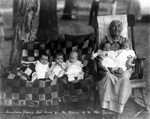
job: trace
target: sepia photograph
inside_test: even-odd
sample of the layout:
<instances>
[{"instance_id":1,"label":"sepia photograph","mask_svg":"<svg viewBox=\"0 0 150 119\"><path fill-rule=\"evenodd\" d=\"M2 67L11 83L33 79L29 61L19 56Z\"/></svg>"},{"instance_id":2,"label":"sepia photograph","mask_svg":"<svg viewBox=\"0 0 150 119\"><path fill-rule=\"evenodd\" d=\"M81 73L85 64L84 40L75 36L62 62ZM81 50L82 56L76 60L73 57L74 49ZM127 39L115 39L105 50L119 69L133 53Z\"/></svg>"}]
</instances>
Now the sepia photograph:
<instances>
[{"instance_id":1,"label":"sepia photograph","mask_svg":"<svg viewBox=\"0 0 150 119\"><path fill-rule=\"evenodd\" d=\"M0 0L0 119L149 119L150 117L150 0Z\"/></svg>"}]
</instances>

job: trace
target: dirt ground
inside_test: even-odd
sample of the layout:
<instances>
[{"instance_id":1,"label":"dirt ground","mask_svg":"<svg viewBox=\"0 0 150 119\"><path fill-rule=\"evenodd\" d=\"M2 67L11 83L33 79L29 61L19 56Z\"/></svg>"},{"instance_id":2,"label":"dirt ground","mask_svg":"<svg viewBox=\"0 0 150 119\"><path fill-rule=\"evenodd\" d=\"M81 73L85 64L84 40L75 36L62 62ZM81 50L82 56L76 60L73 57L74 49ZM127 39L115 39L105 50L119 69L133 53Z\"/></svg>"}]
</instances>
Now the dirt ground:
<instances>
[{"instance_id":1,"label":"dirt ground","mask_svg":"<svg viewBox=\"0 0 150 119\"><path fill-rule=\"evenodd\" d=\"M140 57L145 57L146 59L144 65L144 73L143 80L145 80L147 88L146 89L144 94L146 98L146 102L149 108L150 108L150 79L149 81L150 76L149 72L150 72L150 33L150 23L143 23L137 22L135 28L135 46L137 54ZM78 20L67 21L63 21L60 19L61 15L61 13L58 14L58 19L59 33L61 34L63 33L75 35L83 34L87 34L93 32L95 32L94 31L91 26L88 26L88 20L89 11L79 11L78 16ZM1 41L0 48L0 60L2 64L2 67L7 67L9 64L9 58L12 42L11 36L12 38L14 31L15 30L11 27L12 25L12 13L11 9L6 9L8 10L3 11L3 16L5 24L4 23L4 28L6 36L6 38L5 39ZM53 119L92 119L90 118L96 119L100 118L98 114L70 114L68 113L64 114L60 113L56 115L39 115L19 114L9 114L2 114L0 115L0 119L10 119L8 118L15 119L48 119L46 118ZM137 107L131 102L133 101L128 101L125 107L125 109L123 113L119 115L119 119L149 119L150 115L150 113L146 111L142 111L138 116L135 116L139 110L136 109L141 107ZM34 24L34 30L36 33L38 22L38 13L37 15ZM99 12L99 15L104 14L101 12ZM129 33L129 37L130 39L130 35Z\"/></svg>"}]
</instances>

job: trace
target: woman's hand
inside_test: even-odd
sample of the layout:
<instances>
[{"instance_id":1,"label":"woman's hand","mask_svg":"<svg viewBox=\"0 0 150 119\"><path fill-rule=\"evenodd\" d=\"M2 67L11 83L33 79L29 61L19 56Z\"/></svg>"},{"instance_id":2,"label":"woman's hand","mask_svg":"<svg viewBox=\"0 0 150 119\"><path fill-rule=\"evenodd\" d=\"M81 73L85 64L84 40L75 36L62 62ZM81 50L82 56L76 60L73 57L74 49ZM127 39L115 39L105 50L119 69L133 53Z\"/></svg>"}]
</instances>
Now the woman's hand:
<instances>
[{"instance_id":1,"label":"woman's hand","mask_svg":"<svg viewBox=\"0 0 150 119\"><path fill-rule=\"evenodd\" d=\"M128 60L126 61L126 65L127 69L129 69L135 66L135 64L133 62L134 58L132 57L128 58Z\"/></svg>"}]
</instances>

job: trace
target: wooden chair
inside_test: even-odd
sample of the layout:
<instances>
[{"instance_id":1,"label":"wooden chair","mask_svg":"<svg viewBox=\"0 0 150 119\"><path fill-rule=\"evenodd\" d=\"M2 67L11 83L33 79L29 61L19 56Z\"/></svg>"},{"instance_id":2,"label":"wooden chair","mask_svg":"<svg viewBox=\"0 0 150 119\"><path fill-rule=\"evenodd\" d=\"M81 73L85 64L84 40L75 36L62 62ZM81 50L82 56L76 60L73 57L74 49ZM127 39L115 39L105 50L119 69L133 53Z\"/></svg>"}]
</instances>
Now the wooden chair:
<instances>
[{"instance_id":1,"label":"wooden chair","mask_svg":"<svg viewBox=\"0 0 150 119\"><path fill-rule=\"evenodd\" d=\"M132 87L132 93L131 97L134 99L138 99L142 100L145 107L147 108L146 102L145 99L143 90L146 88L145 81L141 78L143 78L143 67L145 58L141 58L137 56L137 59L135 61L135 67L132 69L134 69L134 73L132 75L130 79ZM135 22L135 18L134 15L127 15L127 24L128 22L126 30L128 31L128 27L130 28L131 36L131 40L130 38L132 45L133 49L137 55L135 48L134 31ZM98 17L103 17L103 19L108 18L109 16L98 16L97 18L93 18L92 25L93 29L94 27L94 31L96 38L97 43L97 47L99 46L100 42L99 38L101 37L100 34L101 31L99 29L100 24L98 24ZM93 66L94 66L94 74L95 78L98 78L97 72L97 68L96 61ZM141 94L141 96L138 95L137 97L134 92L135 90L139 90ZM114 19L118 18L119 15L115 15L113 16L112 17L111 15L109 19Z\"/></svg>"}]
</instances>

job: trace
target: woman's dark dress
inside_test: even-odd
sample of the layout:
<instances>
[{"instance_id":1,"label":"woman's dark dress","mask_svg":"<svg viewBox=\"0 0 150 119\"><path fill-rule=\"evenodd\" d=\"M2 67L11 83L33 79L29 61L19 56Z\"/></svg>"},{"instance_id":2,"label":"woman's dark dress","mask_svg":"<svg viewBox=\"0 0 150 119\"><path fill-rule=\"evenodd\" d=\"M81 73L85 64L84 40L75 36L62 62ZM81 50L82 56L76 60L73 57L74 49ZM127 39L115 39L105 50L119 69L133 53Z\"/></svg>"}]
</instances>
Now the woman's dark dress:
<instances>
[{"instance_id":1,"label":"woman's dark dress","mask_svg":"<svg viewBox=\"0 0 150 119\"><path fill-rule=\"evenodd\" d=\"M131 78L132 70L127 70L121 73L116 72L114 73L109 72L111 71L106 71L100 68L99 67L98 74L99 72L100 81L98 83L99 94L100 104L101 108L107 109L111 111L117 112L118 113L122 113L125 105L127 101L131 94L131 85L129 80L130 76ZM101 48L103 43L108 42L111 44L111 50L113 50L115 51L121 48L121 44L125 41L129 40L121 36L116 40L114 41L111 36L108 36L104 38L104 39L101 43L100 48Z\"/></svg>"}]
</instances>

